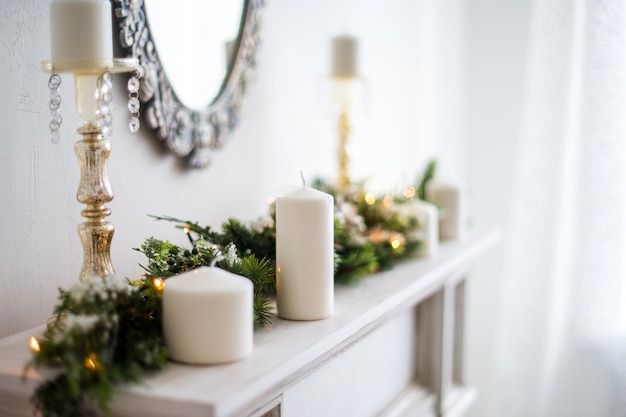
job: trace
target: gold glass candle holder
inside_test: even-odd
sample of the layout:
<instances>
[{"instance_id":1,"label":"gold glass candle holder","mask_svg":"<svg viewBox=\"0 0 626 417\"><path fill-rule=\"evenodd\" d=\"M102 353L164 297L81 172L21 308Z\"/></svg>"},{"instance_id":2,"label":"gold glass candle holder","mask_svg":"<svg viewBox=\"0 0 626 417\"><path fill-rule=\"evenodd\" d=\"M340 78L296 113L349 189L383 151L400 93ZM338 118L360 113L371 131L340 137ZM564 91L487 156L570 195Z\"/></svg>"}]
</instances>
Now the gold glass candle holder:
<instances>
[{"instance_id":1,"label":"gold glass candle holder","mask_svg":"<svg viewBox=\"0 0 626 417\"><path fill-rule=\"evenodd\" d=\"M44 71L52 74L59 73L73 73L75 82L75 94L77 111L83 121L83 125L77 131L83 137L74 146L80 169L80 181L77 193L77 200L87 206L80 213L87 220L78 226L78 233L82 243L84 254L83 264L79 277L80 281L85 281L93 277L109 277L115 274L110 254L111 243L115 227L104 219L112 213L105 205L114 199L107 172L107 163L111 150L111 145L108 139L107 124L98 119L103 114L102 104L97 102L97 92L99 80L111 73L132 72L137 68L138 62L135 58L112 58L114 59L83 61L43 61L42 66Z\"/></svg>"},{"instance_id":2,"label":"gold glass candle holder","mask_svg":"<svg viewBox=\"0 0 626 417\"><path fill-rule=\"evenodd\" d=\"M350 109L354 79L350 77L334 78L337 95L339 114L337 124L338 146L337 150L338 166L338 170L337 187L340 192L345 192L351 183L349 171L349 161L350 157L349 153L348 144L351 130L350 115Z\"/></svg>"}]
</instances>

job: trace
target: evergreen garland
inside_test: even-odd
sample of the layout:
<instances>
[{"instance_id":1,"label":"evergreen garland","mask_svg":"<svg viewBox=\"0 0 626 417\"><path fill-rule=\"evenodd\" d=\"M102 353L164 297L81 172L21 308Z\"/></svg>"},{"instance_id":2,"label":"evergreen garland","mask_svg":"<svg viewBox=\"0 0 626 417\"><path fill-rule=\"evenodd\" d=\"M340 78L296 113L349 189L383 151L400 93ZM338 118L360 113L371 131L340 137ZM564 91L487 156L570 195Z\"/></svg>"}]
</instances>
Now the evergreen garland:
<instances>
[{"instance_id":1,"label":"evergreen garland","mask_svg":"<svg viewBox=\"0 0 626 417\"><path fill-rule=\"evenodd\" d=\"M275 210L271 205L268 218L250 225L233 218L222 224L222 232L216 232L209 227L167 216L153 218L174 223L187 234L191 247L187 248L150 237L137 250L147 257L144 278L132 281L98 277L78 284L68 290L59 289L59 302L54 311L54 318L39 341L35 339L30 343L35 353L23 373L35 365L57 368L56 376L40 383L30 400L43 417L77 417L83 415L85 404L90 404L106 416L110 415L110 404L116 384L138 382L146 372L159 370L165 365L168 355L162 333L162 283L170 277L201 266L216 266L251 279L254 286L254 322L257 329L270 322L272 315L271 295L275 292ZM416 218L404 215L399 208L413 199L413 195L390 196L386 195L372 196L365 192L362 184L352 185L348 192L340 193L328 183L316 179L314 187L333 195L335 199L335 282L356 283L364 276L381 269L391 268L398 260L414 255L421 243L416 237L419 226ZM417 184L417 197L424 199L427 184L434 176L436 165L432 160Z\"/></svg>"},{"instance_id":2,"label":"evergreen garland","mask_svg":"<svg viewBox=\"0 0 626 417\"><path fill-rule=\"evenodd\" d=\"M415 255L422 245L418 238L419 224L417 218L403 214L398 208L410 202L414 197L383 195L374 195L366 192L362 183L351 184L346 192L340 193L330 184L317 178L313 183L313 187L333 195L336 204L335 225L335 249L339 259L334 281L341 283L356 283L362 278L376 271L390 269L398 261Z\"/></svg>"},{"instance_id":3,"label":"evergreen garland","mask_svg":"<svg viewBox=\"0 0 626 417\"><path fill-rule=\"evenodd\" d=\"M78 417L83 415L83 403L91 402L106 415L110 415L110 404L115 384L140 381L145 372L162 368L167 358L167 350L162 339L161 324L161 292L143 281L128 283L112 278L95 278L74 286L68 291L59 289L59 303L55 308L54 317L40 341L35 340L30 343L36 351L31 361L25 368L25 372L32 366L44 366L56 368L60 372L52 379L45 381L36 388L31 400L37 410L45 417Z\"/></svg>"}]
</instances>

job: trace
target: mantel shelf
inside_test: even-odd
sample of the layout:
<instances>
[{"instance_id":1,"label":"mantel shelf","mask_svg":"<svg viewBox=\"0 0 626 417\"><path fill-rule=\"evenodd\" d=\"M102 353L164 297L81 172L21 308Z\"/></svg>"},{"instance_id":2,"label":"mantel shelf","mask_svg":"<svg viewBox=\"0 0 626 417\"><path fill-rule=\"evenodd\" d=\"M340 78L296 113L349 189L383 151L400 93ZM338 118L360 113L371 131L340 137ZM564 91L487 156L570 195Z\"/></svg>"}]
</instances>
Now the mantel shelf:
<instances>
[{"instance_id":1,"label":"mantel shelf","mask_svg":"<svg viewBox=\"0 0 626 417\"><path fill-rule=\"evenodd\" d=\"M263 405L277 403L285 392L335 359L393 318L414 308L447 285L455 285L484 251L499 240L499 232L473 233L458 241L443 242L437 256L405 262L391 270L371 275L355 286L335 286L335 315L330 319L306 322L289 321L274 318L271 324L254 334L254 351L249 358L235 363L215 366L191 366L170 362L163 371L146 378L143 384L120 387L115 397L113 408L115 416L149 415L154 416L201 416L226 417L281 414L264 414ZM35 386L46 374L36 370L30 371L25 382L21 380L23 365L30 359L29 336L40 334L44 328L37 328L0 340L0 416L32 416L28 399Z\"/></svg>"}]
</instances>

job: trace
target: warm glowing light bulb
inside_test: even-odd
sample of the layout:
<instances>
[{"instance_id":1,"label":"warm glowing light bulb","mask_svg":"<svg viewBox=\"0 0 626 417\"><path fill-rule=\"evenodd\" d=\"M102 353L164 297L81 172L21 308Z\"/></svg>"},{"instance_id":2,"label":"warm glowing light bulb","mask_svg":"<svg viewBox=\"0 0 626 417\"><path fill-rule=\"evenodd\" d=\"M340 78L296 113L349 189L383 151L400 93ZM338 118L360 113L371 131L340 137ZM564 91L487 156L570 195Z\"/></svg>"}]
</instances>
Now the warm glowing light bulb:
<instances>
[{"instance_id":1,"label":"warm glowing light bulb","mask_svg":"<svg viewBox=\"0 0 626 417\"><path fill-rule=\"evenodd\" d=\"M367 193L365 196L365 202L369 205L373 205L376 201L376 197L371 193Z\"/></svg>"},{"instance_id":2,"label":"warm glowing light bulb","mask_svg":"<svg viewBox=\"0 0 626 417\"><path fill-rule=\"evenodd\" d=\"M384 206L386 207L390 207L393 201L392 197L390 196L385 196L382 201Z\"/></svg>"},{"instance_id":3,"label":"warm glowing light bulb","mask_svg":"<svg viewBox=\"0 0 626 417\"><path fill-rule=\"evenodd\" d=\"M390 244L393 249L397 249L399 248L401 244L400 240L396 237L394 237L389 240Z\"/></svg>"},{"instance_id":4,"label":"warm glowing light bulb","mask_svg":"<svg viewBox=\"0 0 626 417\"><path fill-rule=\"evenodd\" d=\"M161 291L162 291L165 285L165 283L163 279L161 278L154 278L153 281L153 285L156 290Z\"/></svg>"},{"instance_id":5,"label":"warm glowing light bulb","mask_svg":"<svg viewBox=\"0 0 626 417\"><path fill-rule=\"evenodd\" d=\"M35 337L31 337L30 340L30 348L35 352L39 352L40 350L40 346L36 338Z\"/></svg>"},{"instance_id":6,"label":"warm glowing light bulb","mask_svg":"<svg viewBox=\"0 0 626 417\"><path fill-rule=\"evenodd\" d=\"M91 371L95 371L98 367L98 363L97 356L93 353L91 353L86 359L85 357L84 366Z\"/></svg>"},{"instance_id":7,"label":"warm glowing light bulb","mask_svg":"<svg viewBox=\"0 0 626 417\"><path fill-rule=\"evenodd\" d=\"M409 187L404 190L403 195L407 198L411 198L415 196L416 192L415 188L413 187Z\"/></svg>"},{"instance_id":8,"label":"warm glowing light bulb","mask_svg":"<svg viewBox=\"0 0 626 417\"><path fill-rule=\"evenodd\" d=\"M185 234L189 234L190 232L190 227L187 225L186 224L183 228L183 230Z\"/></svg>"},{"instance_id":9,"label":"warm glowing light bulb","mask_svg":"<svg viewBox=\"0 0 626 417\"><path fill-rule=\"evenodd\" d=\"M368 235L371 242L376 243L378 243L384 241L386 238L385 234L383 231L377 230L378 231L374 231Z\"/></svg>"}]
</instances>

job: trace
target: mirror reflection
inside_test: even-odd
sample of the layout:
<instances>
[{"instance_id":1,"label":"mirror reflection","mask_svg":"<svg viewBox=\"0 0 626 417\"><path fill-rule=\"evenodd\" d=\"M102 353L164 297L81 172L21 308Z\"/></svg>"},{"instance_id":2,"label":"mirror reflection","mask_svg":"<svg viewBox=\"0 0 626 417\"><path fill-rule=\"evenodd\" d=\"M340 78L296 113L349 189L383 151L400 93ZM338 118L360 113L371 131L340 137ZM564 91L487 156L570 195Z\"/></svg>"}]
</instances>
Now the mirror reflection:
<instances>
[{"instance_id":1,"label":"mirror reflection","mask_svg":"<svg viewBox=\"0 0 626 417\"><path fill-rule=\"evenodd\" d=\"M243 3L231 0L184 0L176 3L174 8L170 2L146 2L145 7L153 39L165 72L176 94L182 103L192 109L200 110L212 103L219 93L233 59L243 11Z\"/></svg>"}]
</instances>

